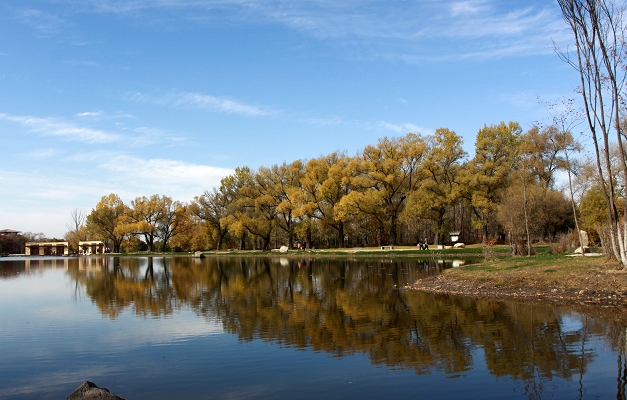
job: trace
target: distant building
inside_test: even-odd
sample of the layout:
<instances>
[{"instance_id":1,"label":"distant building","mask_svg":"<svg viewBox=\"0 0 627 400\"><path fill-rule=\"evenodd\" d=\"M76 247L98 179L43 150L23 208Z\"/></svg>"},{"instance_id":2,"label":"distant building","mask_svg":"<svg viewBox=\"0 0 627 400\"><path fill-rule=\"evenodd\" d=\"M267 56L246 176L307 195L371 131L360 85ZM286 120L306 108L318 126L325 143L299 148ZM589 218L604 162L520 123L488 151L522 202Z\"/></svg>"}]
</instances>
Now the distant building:
<instances>
[{"instance_id":1,"label":"distant building","mask_svg":"<svg viewBox=\"0 0 627 400\"><path fill-rule=\"evenodd\" d=\"M3 229L1 230L0 231L0 235L5 236L16 236L20 234L22 232L18 231L9 229Z\"/></svg>"},{"instance_id":2,"label":"distant building","mask_svg":"<svg viewBox=\"0 0 627 400\"><path fill-rule=\"evenodd\" d=\"M103 241L79 241L78 247L80 254L103 254L105 251L105 246Z\"/></svg>"},{"instance_id":3,"label":"distant building","mask_svg":"<svg viewBox=\"0 0 627 400\"><path fill-rule=\"evenodd\" d=\"M69 244L66 240L66 242L27 242L25 245L25 255L36 255L45 256L52 255L69 255Z\"/></svg>"}]
</instances>

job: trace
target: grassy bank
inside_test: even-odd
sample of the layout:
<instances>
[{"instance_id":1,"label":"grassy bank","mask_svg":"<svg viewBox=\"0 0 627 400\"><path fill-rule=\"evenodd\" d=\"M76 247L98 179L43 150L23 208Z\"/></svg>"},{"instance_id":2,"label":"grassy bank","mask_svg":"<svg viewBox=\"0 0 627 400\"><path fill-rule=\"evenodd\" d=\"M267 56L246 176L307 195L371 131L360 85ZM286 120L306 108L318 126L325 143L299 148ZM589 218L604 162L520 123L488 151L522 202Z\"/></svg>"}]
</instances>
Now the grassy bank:
<instances>
[{"instance_id":1,"label":"grassy bank","mask_svg":"<svg viewBox=\"0 0 627 400\"><path fill-rule=\"evenodd\" d=\"M609 278L612 282L611 287L627 290L627 281L624 287L620 286L623 281L622 277L627 277L627 273L619 268L619 263L611 261L605 256L591 257L572 256L560 254L555 255L546 253L527 257L514 257L500 258L494 261L487 261L445 271L444 274L451 279L481 282L489 282L496 286L516 285L528 281L541 286L560 285L566 287L580 287L582 283L600 282Z\"/></svg>"},{"instance_id":2,"label":"grassy bank","mask_svg":"<svg viewBox=\"0 0 627 400\"><path fill-rule=\"evenodd\" d=\"M446 270L439 276L423 279L405 288L434 293L514 300L548 302L561 305L576 306L590 306L620 309L627 312L627 271L605 256L592 257L570 256L544 253L529 257L508 257Z\"/></svg>"}]
</instances>

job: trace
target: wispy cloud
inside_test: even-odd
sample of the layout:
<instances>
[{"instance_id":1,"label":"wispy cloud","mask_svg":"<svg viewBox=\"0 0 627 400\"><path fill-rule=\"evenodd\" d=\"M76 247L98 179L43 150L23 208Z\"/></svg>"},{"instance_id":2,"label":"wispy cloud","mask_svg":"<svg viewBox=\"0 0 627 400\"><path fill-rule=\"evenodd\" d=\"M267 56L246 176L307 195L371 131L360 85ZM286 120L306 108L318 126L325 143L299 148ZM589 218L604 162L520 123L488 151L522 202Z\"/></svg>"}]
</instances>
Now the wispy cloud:
<instances>
[{"instance_id":1,"label":"wispy cloud","mask_svg":"<svg viewBox=\"0 0 627 400\"><path fill-rule=\"evenodd\" d=\"M72 123L51 118L43 118L28 116L19 116L4 114L0 113L0 120L16 123L21 125L29 131L45 136L58 136L70 141L77 141L87 143L109 143L119 141L123 139L121 135L100 130L80 126Z\"/></svg>"},{"instance_id":2,"label":"wispy cloud","mask_svg":"<svg viewBox=\"0 0 627 400\"><path fill-rule=\"evenodd\" d=\"M38 149L27 152L23 154L26 158L31 159L41 160L50 158L57 157L61 154L61 150L55 149L46 148L44 149Z\"/></svg>"},{"instance_id":3,"label":"wispy cloud","mask_svg":"<svg viewBox=\"0 0 627 400\"><path fill-rule=\"evenodd\" d=\"M148 159L107 150L98 150L91 152L82 152L60 159L63 163L85 173L68 174L64 171L57 170L56 165L48 169L29 172L4 169L0 166L0 185L5 189L0 192L0 202L4 208L0 221L7 226L24 231L42 231L51 236L62 236L70 214L70 210L77 207L87 210L96 205L101 196L111 193L117 193L127 202L138 196L154 194L166 195L181 201L189 201L206 190L219 185L222 178L234 172L230 169L189 163L171 159ZM26 218L23 210L27 208L35 208ZM40 218L30 218L36 214ZM56 155L51 151L50 156Z\"/></svg>"},{"instance_id":4,"label":"wispy cloud","mask_svg":"<svg viewBox=\"0 0 627 400\"><path fill-rule=\"evenodd\" d=\"M490 10L486 0L470 0L468 1L455 1L450 4L450 8L452 16L465 16L471 14L475 14Z\"/></svg>"},{"instance_id":5,"label":"wispy cloud","mask_svg":"<svg viewBox=\"0 0 627 400\"><path fill-rule=\"evenodd\" d=\"M113 192L118 192L116 187L108 183L104 174L95 170L84 176L75 176L71 174L61 173L51 168L47 170L40 170L36 172L13 171L0 169L0 183L4 189L0 193L0 202L3 206L3 212L0 218L0 223L22 231L43 232L49 237L63 237L66 226L70 219L70 211L75 208L80 208L86 211L95 206L101 196ZM85 163L77 164L77 168L85 168ZM21 194L16 197L15 193Z\"/></svg>"},{"instance_id":6,"label":"wispy cloud","mask_svg":"<svg viewBox=\"0 0 627 400\"><path fill-rule=\"evenodd\" d=\"M135 118L133 115L119 112L115 113L108 113L103 110L99 110L97 111L87 111L76 114L76 117L83 119L104 120L132 119Z\"/></svg>"},{"instance_id":7,"label":"wispy cloud","mask_svg":"<svg viewBox=\"0 0 627 400\"><path fill-rule=\"evenodd\" d=\"M325 0L292 1L282 0L251 1L241 0L85 0L91 11L126 14L144 18L149 10L167 9L170 17L202 23L213 18L229 19L236 23L262 22L283 25L323 40L334 39L328 43L347 49L346 54L361 57L393 58L410 62L430 60L497 57L548 53L552 40L559 42L568 38L563 32L563 24L556 4L539 1L522 6L517 3L491 0L404 1L397 6L381 0L345 0L340 2ZM207 99L188 99L189 107L193 104L220 109L223 99L211 97ZM487 48L476 38L484 38L491 42L491 48Z\"/></svg>"},{"instance_id":8,"label":"wispy cloud","mask_svg":"<svg viewBox=\"0 0 627 400\"><path fill-rule=\"evenodd\" d=\"M435 132L431 129L422 127L411 123L395 124L387 122L382 121L379 126L385 129L399 134L403 134L412 133L426 135L431 135Z\"/></svg>"},{"instance_id":9,"label":"wispy cloud","mask_svg":"<svg viewBox=\"0 0 627 400\"><path fill-rule=\"evenodd\" d=\"M15 18L22 23L29 26L40 34L47 35L57 33L61 31L64 24L64 20L55 15L35 9L18 10Z\"/></svg>"},{"instance_id":10,"label":"wispy cloud","mask_svg":"<svg viewBox=\"0 0 627 400\"><path fill-rule=\"evenodd\" d=\"M194 196L199 195L205 190L219 185L222 178L233 173L231 169L188 163L176 160L164 159L146 159L129 155L119 155L100 165L100 167L105 169L113 181L124 182L123 186L128 190L132 189L139 194L145 195L157 192L185 201L191 200Z\"/></svg>"},{"instance_id":11,"label":"wispy cloud","mask_svg":"<svg viewBox=\"0 0 627 400\"><path fill-rule=\"evenodd\" d=\"M101 110L93 112L84 112L76 114L77 117L100 117L104 115L104 112Z\"/></svg>"},{"instance_id":12,"label":"wispy cloud","mask_svg":"<svg viewBox=\"0 0 627 400\"><path fill-rule=\"evenodd\" d=\"M332 116L330 117L310 117L301 119L302 122L310 125L321 126L340 125L346 123L341 117L337 116Z\"/></svg>"},{"instance_id":13,"label":"wispy cloud","mask_svg":"<svg viewBox=\"0 0 627 400\"><path fill-rule=\"evenodd\" d=\"M94 61L84 60L83 61L79 60L68 60L64 62L69 65L74 65L91 67L95 67L99 66L99 63Z\"/></svg>"},{"instance_id":14,"label":"wispy cloud","mask_svg":"<svg viewBox=\"0 0 627 400\"><path fill-rule=\"evenodd\" d=\"M141 93L130 93L126 96L130 101L160 105L167 105L173 107L199 109L215 112L234 114L251 117L268 116L279 113L277 111L267 108L246 104L223 97L219 97L191 92L193 93L175 93L158 96L152 96Z\"/></svg>"},{"instance_id":15,"label":"wispy cloud","mask_svg":"<svg viewBox=\"0 0 627 400\"><path fill-rule=\"evenodd\" d=\"M76 114L74 118L64 119L60 118L12 115L0 113L0 121L17 124L23 128L26 133L38 135L44 137L58 137L67 141L94 145L107 144L113 144L127 147L143 147L158 143L179 144L186 141L185 137L180 135L172 136L162 130L144 126L132 126L123 120L135 120L132 115L121 113L108 114L103 111L87 111ZM109 128L97 128L93 126L104 126Z\"/></svg>"}]
</instances>

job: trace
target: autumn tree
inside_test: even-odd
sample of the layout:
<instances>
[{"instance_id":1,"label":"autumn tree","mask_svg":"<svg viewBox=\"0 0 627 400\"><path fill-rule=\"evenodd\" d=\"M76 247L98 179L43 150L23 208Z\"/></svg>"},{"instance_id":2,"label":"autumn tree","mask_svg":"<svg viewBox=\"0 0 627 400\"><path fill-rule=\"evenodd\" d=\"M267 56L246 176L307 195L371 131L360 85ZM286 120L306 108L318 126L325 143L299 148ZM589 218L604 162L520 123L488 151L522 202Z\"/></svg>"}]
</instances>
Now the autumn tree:
<instances>
[{"instance_id":1,"label":"autumn tree","mask_svg":"<svg viewBox=\"0 0 627 400\"><path fill-rule=\"evenodd\" d=\"M233 196L229 194L228 186L227 182L229 178L222 178L222 183L219 189L214 188L210 191L207 190L200 196L195 197L189 208L190 212L210 226L215 234L215 247L219 250L222 248L224 240L229 230L229 226L224 221L228 214L229 206L233 200Z\"/></svg>"},{"instance_id":2,"label":"autumn tree","mask_svg":"<svg viewBox=\"0 0 627 400\"><path fill-rule=\"evenodd\" d=\"M350 159L344 153L334 152L328 155L309 160L304 167L304 173L300 181L300 196L298 200L300 207L298 214L319 220L325 227L329 227L335 231L337 236L337 243L342 244L344 240L344 221L336 217L336 207L340 202L351 190L351 180L353 176L349 167Z\"/></svg>"},{"instance_id":3,"label":"autumn tree","mask_svg":"<svg viewBox=\"0 0 627 400\"><path fill-rule=\"evenodd\" d=\"M100 201L87 217L87 229L103 240L108 243L108 247L111 247L115 253L119 252L121 244L126 234L126 231L123 226L123 218L127 212L128 208L117 194L112 193L102 197Z\"/></svg>"},{"instance_id":4,"label":"autumn tree","mask_svg":"<svg viewBox=\"0 0 627 400\"><path fill-rule=\"evenodd\" d=\"M279 165L275 164L269 168L260 168L258 172L258 188L262 191L263 206L271 208L274 203L277 225L277 227L285 232L288 238L288 247L293 248L294 232L295 226L299 218L297 218L298 201L300 189L300 180L303 174L303 165L302 161L298 160L289 164L285 163ZM269 209L263 214L269 217L271 214ZM262 204L261 200L258 204Z\"/></svg>"},{"instance_id":5,"label":"autumn tree","mask_svg":"<svg viewBox=\"0 0 627 400\"><path fill-rule=\"evenodd\" d=\"M211 248L211 238L209 234L211 230L206 221L202 220L194 213L189 210L190 207L178 207L175 213L174 222L176 234L172 236L170 243L170 247L176 251L180 250L185 251L207 250Z\"/></svg>"},{"instance_id":6,"label":"autumn tree","mask_svg":"<svg viewBox=\"0 0 627 400\"><path fill-rule=\"evenodd\" d=\"M229 204L227 216L221 220L222 224L229 227L229 231L240 239L240 250L244 245L245 236L250 235L255 239L261 238L263 249L268 248L274 227L276 215L276 201L268 192L269 183L265 179L265 174L254 173L249 167L236 168L235 174L225 178L225 183L234 200Z\"/></svg>"},{"instance_id":7,"label":"autumn tree","mask_svg":"<svg viewBox=\"0 0 627 400\"><path fill-rule=\"evenodd\" d=\"M609 230L607 224L607 212L605 198L601 186L597 184L588 189L582 197L579 203L579 209L581 216L581 228L591 233L594 232L597 234L603 248L608 250L610 246Z\"/></svg>"},{"instance_id":8,"label":"autumn tree","mask_svg":"<svg viewBox=\"0 0 627 400\"><path fill-rule=\"evenodd\" d=\"M514 157L512 168L513 185L508 188L508 193L502 201L499 214L501 222L509 226L511 248L514 255L522 253L519 244L519 237L521 236L511 224L516 214L522 213L523 219L520 225L524 227L524 236L526 240L526 255L532 256L531 230L537 227L531 225L531 212L538 209L548 190L554 186L555 178L555 172L563 163L559 156L561 149L556 147L554 138L556 130L549 127L542 130L535 126L522 135L518 151ZM521 191L522 201L517 210L510 206L517 194L517 190ZM507 212L511 213L511 216L503 215Z\"/></svg>"},{"instance_id":9,"label":"autumn tree","mask_svg":"<svg viewBox=\"0 0 627 400\"><path fill-rule=\"evenodd\" d=\"M478 132L476 141L474 158L470 160L461 177L463 184L463 193L470 201L476 218L475 225L483 230L483 240L487 239L489 231L489 223L492 219L505 190L510 185L512 177L511 173L518 150L522 131L518 123L514 122L507 123L502 122L497 125L485 126Z\"/></svg>"},{"instance_id":10,"label":"autumn tree","mask_svg":"<svg viewBox=\"0 0 627 400\"><path fill-rule=\"evenodd\" d=\"M388 242L396 245L398 222L409 194L419 186L419 167L425 155L426 143L421 136L410 133L403 137L390 139L386 137L379 140L377 146L367 145L361 155L350 164L350 168L355 168L356 173L351 183L355 189L342 198L336 209L339 218L345 221L358 214L365 214L375 219L379 225L380 235L385 234L387 225Z\"/></svg>"},{"instance_id":11,"label":"autumn tree","mask_svg":"<svg viewBox=\"0 0 627 400\"><path fill-rule=\"evenodd\" d=\"M416 216L434 221L436 229L436 244L442 243L446 231L451 227L444 218L449 210L459 199L459 174L466 154L463 148L462 138L454 132L446 128L438 128L433 136L427 138L427 147L424 160L421 165L419 183L416 189L410 193L404 213L405 219Z\"/></svg>"},{"instance_id":12,"label":"autumn tree","mask_svg":"<svg viewBox=\"0 0 627 400\"><path fill-rule=\"evenodd\" d=\"M187 206L182 202L173 200L170 196L162 196L162 214L157 226L158 230L158 235L162 243L162 251L166 251L169 240L180 232L185 227L180 224L180 220L178 217L184 210Z\"/></svg>"},{"instance_id":13,"label":"autumn tree","mask_svg":"<svg viewBox=\"0 0 627 400\"><path fill-rule=\"evenodd\" d=\"M556 178L556 172L561 169L565 169L565 161L563 151L565 140L562 133L554 126L550 126L542 128L534 126L525 133L522 138L520 151L520 155L525 158L525 166L531 176L536 183L545 189L554 187Z\"/></svg>"},{"instance_id":14,"label":"autumn tree","mask_svg":"<svg viewBox=\"0 0 627 400\"><path fill-rule=\"evenodd\" d=\"M123 227L129 234L142 235L149 251L154 251L154 243L158 236L159 227L158 225L160 220L164 214L164 199L160 196L156 194L148 198L146 196L136 197L131 203L128 212L123 218Z\"/></svg>"}]
</instances>

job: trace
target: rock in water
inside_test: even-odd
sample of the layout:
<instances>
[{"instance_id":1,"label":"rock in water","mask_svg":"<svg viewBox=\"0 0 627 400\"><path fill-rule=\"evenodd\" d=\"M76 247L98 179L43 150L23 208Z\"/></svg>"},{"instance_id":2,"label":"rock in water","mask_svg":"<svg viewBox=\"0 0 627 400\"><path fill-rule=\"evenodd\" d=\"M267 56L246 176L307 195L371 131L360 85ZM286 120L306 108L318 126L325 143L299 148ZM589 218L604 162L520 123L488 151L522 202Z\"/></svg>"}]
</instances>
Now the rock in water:
<instances>
[{"instance_id":1,"label":"rock in water","mask_svg":"<svg viewBox=\"0 0 627 400\"><path fill-rule=\"evenodd\" d=\"M125 399L114 394L108 391L108 389L99 387L92 382L86 381L78 387L66 400L125 400Z\"/></svg>"}]
</instances>

